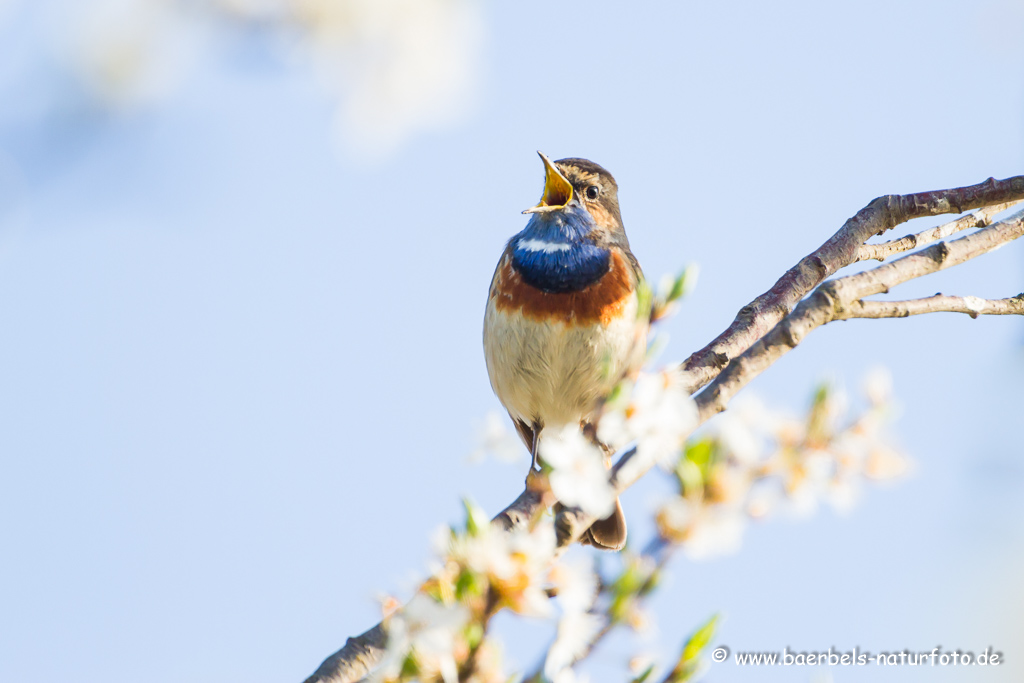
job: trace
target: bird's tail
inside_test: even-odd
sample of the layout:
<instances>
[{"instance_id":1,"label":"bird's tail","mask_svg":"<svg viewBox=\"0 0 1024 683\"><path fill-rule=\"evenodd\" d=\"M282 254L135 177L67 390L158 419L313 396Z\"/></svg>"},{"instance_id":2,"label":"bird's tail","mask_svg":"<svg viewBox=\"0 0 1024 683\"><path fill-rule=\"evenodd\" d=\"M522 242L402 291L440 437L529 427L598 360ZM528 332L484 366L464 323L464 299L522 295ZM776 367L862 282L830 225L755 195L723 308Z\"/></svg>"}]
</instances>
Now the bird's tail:
<instances>
[{"instance_id":1,"label":"bird's tail","mask_svg":"<svg viewBox=\"0 0 1024 683\"><path fill-rule=\"evenodd\" d=\"M625 546L627 534L626 522L623 511L618 499L616 499L614 512L609 516L594 523L587 531L581 539L581 543L588 543L603 550L618 551Z\"/></svg>"}]
</instances>

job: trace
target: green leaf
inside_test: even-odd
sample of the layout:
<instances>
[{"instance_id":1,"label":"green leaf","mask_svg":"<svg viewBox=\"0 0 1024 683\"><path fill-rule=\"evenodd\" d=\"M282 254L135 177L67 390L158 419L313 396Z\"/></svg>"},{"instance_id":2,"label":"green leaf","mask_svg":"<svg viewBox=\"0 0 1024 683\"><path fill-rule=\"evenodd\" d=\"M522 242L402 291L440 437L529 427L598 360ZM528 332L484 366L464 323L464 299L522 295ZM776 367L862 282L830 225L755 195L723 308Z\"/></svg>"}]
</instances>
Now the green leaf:
<instances>
[{"instance_id":1,"label":"green leaf","mask_svg":"<svg viewBox=\"0 0 1024 683\"><path fill-rule=\"evenodd\" d=\"M475 621L471 622L465 627L464 634L466 638L467 644L470 648L474 648L478 647L484 638L485 632L483 625Z\"/></svg>"},{"instance_id":2,"label":"green leaf","mask_svg":"<svg viewBox=\"0 0 1024 683\"><path fill-rule=\"evenodd\" d=\"M610 588L612 599L608 612L613 622L620 623L626 619L635 600L646 587L650 590L651 586L645 586L651 578L656 568L653 564L642 561L643 557L624 559L624 567L622 571L612 584Z\"/></svg>"},{"instance_id":3,"label":"green leaf","mask_svg":"<svg viewBox=\"0 0 1024 683\"><path fill-rule=\"evenodd\" d=\"M682 495L692 491L700 490L710 478L711 467L717 459L719 446L717 440L705 437L701 439L688 441L684 450L683 456L677 463L675 471Z\"/></svg>"},{"instance_id":4,"label":"green leaf","mask_svg":"<svg viewBox=\"0 0 1024 683\"><path fill-rule=\"evenodd\" d=\"M466 515L466 521L465 525L466 531L470 536L478 536L483 531L489 528L490 521L484 511L467 498L463 498L462 502Z\"/></svg>"},{"instance_id":5,"label":"green leaf","mask_svg":"<svg viewBox=\"0 0 1024 683\"><path fill-rule=\"evenodd\" d=\"M642 597L643 597L654 591L659 586L662 576L662 574L655 567L647 577L637 593Z\"/></svg>"},{"instance_id":6,"label":"green leaf","mask_svg":"<svg viewBox=\"0 0 1024 683\"><path fill-rule=\"evenodd\" d=\"M672 287L667 296L666 301L671 302L679 299L693 291L696 285L699 273L699 266L696 264L689 264L681 271L673 283Z\"/></svg>"},{"instance_id":7,"label":"green leaf","mask_svg":"<svg viewBox=\"0 0 1024 683\"><path fill-rule=\"evenodd\" d=\"M666 297L666 302L672 302L682 297L685 290L685 287L687 271L684 269L675 279Z\"/></svg>"},{"instance_id":8,"label":"green leaf","mask_svg":"<svg viewBox=\"0 0 1024 683\"><path fill-rule=\"evenodd\" d=\"M674 471L678 481L680 489L680 494L685 496L688 492L702 489L704 485L704 477L700 467L688 459L683 458L679 460Z\"/></svg>"},{"instance_id":9,"label":"green leaf","mask_svg":"<svg viewBox=\"0 0 1024 683\"><path fill-rule=\"evenodd\" d=\"M419 673L419 668L414 653L410 652L403 661L400 672L400 676L403 680L415 678Z\"/></svg>"},{"instance_id":10,"label":"green leaf","mask_svg":"<svg viewBox=\"0 0 1024 683\"><path fill-rule=\"evenodd\" d=\"M685 457L695 464L703 468L713 460L717 444L716 440L712 438L706 437L701 439L688 442L685 451Z\"/></svg>"},{"instance_id":11,"label":"green leaf","mask_svg":"<svg viewBox=\"0 0 1024 683\"><path fill-rule=\"evenodd\" d=\"M654 663L649 666L639 675L631 680L631 683L643 683L650 677L653 672L654 668Z\"/></svg>"},{"instance_id":12,"label":"green leaf","mask_svg":"<svg viewBox=\"0 0 1024 683\"><path fill-rule=\"evenodd\" d=\"M675 667L666 679L670 683L685 683L694 679L703 669L703 663L700 657L701 652L710 642L714 635L719 617L717 613L696 630L688 639L684 645L681 655Z\"/></svg>"},{"instance_id":13,"label":"green leaf","mask_svg":"<svg viewBox=\"0 0 1024 683\"><path fill-rule=\"evenodd\" d=\"M705 647L709 644L715 633L719 615L715 614L692 634L686 643L683 650L682 658L687 661L696 658Z\"/></svg>"},{"instance_id":14,"label":"green leaf","mask_svg":"<svg viewBox=\"0 0 1024 683\"><path fill-rule=\"evenodd\" d=\"M456 581L455 588L455 597L459 600L463 600L468 597L478 597L483 595L488 583L474 572L464 568L460 573Z\"/></svg>"},{"instance_id":15,"label":"green leaf","mask_svg":"<svg viewBox=\"0 0 1024 683\"><path fill-rule=\"evenodd\" d=\"M828 402L832 390L828 383L821 383L815 390L807 420L807 439L811 442L827 442L830 438L830 428L828 422Z\"/></svg>"},{"instance_id":16,"label":"green leaf","mask_svg":"<svg viewBox=\"0 0 1024 683\"><path fill-rule=\"evenodd\" d=\"M638 304L637 315L638 319L646 319L650 317L652 308L654 301L654 295L652 289L644 278L637 283L636 292L637 290Z\"/></svg>"}]
</instances>

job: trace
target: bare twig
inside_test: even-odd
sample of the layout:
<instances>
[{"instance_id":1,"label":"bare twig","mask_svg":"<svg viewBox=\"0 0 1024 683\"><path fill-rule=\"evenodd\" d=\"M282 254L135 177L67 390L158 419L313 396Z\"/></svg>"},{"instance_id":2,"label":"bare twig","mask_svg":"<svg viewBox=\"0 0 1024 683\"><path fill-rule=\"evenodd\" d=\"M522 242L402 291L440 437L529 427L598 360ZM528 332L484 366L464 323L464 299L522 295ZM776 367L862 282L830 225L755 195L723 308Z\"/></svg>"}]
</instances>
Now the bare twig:
<instances>
[{"instance_id":1,"label":"bare twig","mask_svg":"<svg viewBox=\"0 0 1024 683\"><path fill-rule=\"evenodd\" d=\"M691 355L681 366L684 382L691 394L706 385L734 358L738 357L787 315L803 297L826 278L857 260L862 246L867 240L913 218L950 213L958 213L991 205L1024 199L1024 175L998 181L992 178L975 186L906 195L890 195L877 198L847 221L841 229L820 247L784 274L772 288L742 308L729 328L704 348Z\"/></svg>"},{"instance_id":2,"label":"bare twig","mask_svg":"<svg viewBox=\"0 0 1024 683\"><path fill-rule=\"evenodd\" d=\"M1024 231L1024 211L1020 211L993 225L972 234L950 242L942 242L878 267L832 281L827 286L835 290L834 297L844 305L871 295L888 292L890 288L907 281L960 264L997 248L1021 236Z\"/></svg>"},{"instance_id":3,"label":"bare twig","mask_svg":"<svg viewBox=\"0 0 1024 683\"><path fill-rule=\"evenodd\" d=\"M937 312L950 312L963 313L975 318L979 315L1024 315L1024 292L1014 297L996 300L983 299L972 296L949 296L940 294L930 297L904 301L858 301L848 305L836 319L869 318L894 318Z\"/></svg>"},{"instance_id":4,"label":"bare twig","mask_svg":"<svg viewBox=\"0 0 1024 683\"><path fill-rule=\"evenodd\" d=\"M877 244L865 244L860 247L857 261L872 260L884 261L888 257L898 253L902 253L926 245L944 238L963 230L987 227L991 223L994 216L1019 202L1006 202L980 209L976 212L959 218L955 220L899 239Z\"/></svg>"},{"instance_id":5,"label":"bare twig","mask_svg":"<svg viewBox=\"0 0 1024 683\"><path fill-rule=\"evenodd\" d=\"M828 282L821 286L780 323L733 362L696 397L701 423L724 409L735 393L783 355L797 346L810 331L826 323L843 318L847 308L864 297L888 291L890 287L914 278L954 266L992 250L1024 234L1024 212L1019 212L1012 217L952 242L942 242L879 267Z\"/></svg>"}]
</instances>

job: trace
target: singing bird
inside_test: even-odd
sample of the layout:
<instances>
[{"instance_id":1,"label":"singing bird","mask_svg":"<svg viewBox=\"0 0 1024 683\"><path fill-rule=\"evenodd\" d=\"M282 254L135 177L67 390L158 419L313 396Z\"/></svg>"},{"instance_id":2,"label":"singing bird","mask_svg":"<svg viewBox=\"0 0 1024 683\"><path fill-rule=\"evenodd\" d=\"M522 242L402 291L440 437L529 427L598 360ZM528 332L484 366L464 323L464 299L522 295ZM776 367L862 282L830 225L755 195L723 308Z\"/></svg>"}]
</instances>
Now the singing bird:
<instances>
[{"instance_id":1,"label":"singing bird","mask_svg":"<svg viewBox=\"0 0 1024 683\"><path fill-rule=\"evenodd\" d=\"M538 444L542 430L577 425L596 442L594 424L602 400L622 378L639 370L645 354L649 313L639 309L638 287L644 276L629 246L620 215L616 182L608 171L587 159L567 158L553 162L540 152L545 168L545 183L541 203L523 212L531 216L525 228L510 239L492 278L484 321L483 342L490 383L534 459L530 469L537 467ZM626 542L626 523L618 500L613 514L591 526L583 540L603 549L620 550Z\"/></svg>"}]
</instances>

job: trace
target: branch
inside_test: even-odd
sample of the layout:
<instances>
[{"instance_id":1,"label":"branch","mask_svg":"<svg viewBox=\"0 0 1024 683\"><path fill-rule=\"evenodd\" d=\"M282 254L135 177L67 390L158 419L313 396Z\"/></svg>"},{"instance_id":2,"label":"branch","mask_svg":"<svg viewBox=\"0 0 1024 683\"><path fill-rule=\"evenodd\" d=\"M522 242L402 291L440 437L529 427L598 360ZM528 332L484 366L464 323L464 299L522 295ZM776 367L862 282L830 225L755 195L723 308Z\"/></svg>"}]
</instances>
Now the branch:
<instances>
[{"instance_id":1,"label":"branch","mask_svg":"<svg viewBox=\"0 0 1024 683\"><path fill-rule=\"evenodd\" d=\"M888 291L892 287L905 281L954 266L988 252L1024 234L1024 210L1007 219L970 235L948 243L942 242L879 267L828 282L817 289L812 296L801 302L793 312L733 362L696 397L701 423L723 410L734 395L755 377L786 353L794 348L814 329L829 322L845 319L848 309L856 309L856 305L863 297Z\"/></svg>"},{"instance_id":2,"label":"branch","mask_svg":"<svg viewBox=\"0 0 1024 683\"><path fill-rule=\"evenodd\" d=\"M938 244L864 273L837 279L818 287L826 277L857 261L866 240L913 218L951 213L1024 200L1024 175L998 181L992 178L975 186L913 194L881 196L848 220L836 234L783 275L772 288L741 309L731 326L703 349L691 355L680 367L683 384L691 394L705 387L695 398L699 411L698 425L725 409L730 399L750 380L799 343L809 331L833 320L857 317L858 306L884 302L861 302L862 297L886 291L891 286L962 262L993 249L1019 236L1024 229L1020 214L954 242ZM349 640L344 647L326 659L304 683L353 683L366 675L382 659L387 637L382 623ZM548 496L530 486L492 522L509 530L526 526L551 505ZM647 472L653 464L636 459L634 449L625 453L611 470L611 484L621 494ZM578 540L595 520L579 511L567 509L558 522L559 545L563 548ZM979 219L972 216L961 229L976 227ZM817 286L815 293L801 303L801 299Z\"/></svg>"},{"instance_id":3,"label":"branch","mask_svg":"<svg viewBox=\"0 0 1024 683\"><path fill-rule=\"evenodd\" d=\"M877 198L845 223L841 229L820 247L784 274L772 288L742 308L729 328L704 348L691 355L681 366L684 382L692 394L714 379L731 360L739 356L785 317L804 296L829 276L858 260L861 246L870 238L914 218L951 213L958 213L987 206L1024 199L1024 176L1018 176L999 181L992 178L980 184L967 187L905 195L890 195Z\"/></svg>"},{"instance_id":4,"label":"branch","mask_svg":"<svg viewBox=\"0 0 1024 683\"><path fill-rule=\"evenodd\" d=\"M527 527L530 523L538 518L539 514L551 506L555 501L547 485L538 483L536 472L530 472L524 492L504 510L493 518L492 522L507 531Z\"/></svg>"},{"instance_id":5,"label":"branch","mask_svg":"<svg viewBox=\"0 0 1024 683\"><path fill-rule=\"evenodd\" d=\"M387 638L383 623L379 623L359 636L347 639L345 646L326 659L320 666L304 683L353 683L365 677L383 658L386 646Z\"/></svg>"},{"instance_id":6,"label":"branch","mask_svg":"<svg viewBox=\"0 0 1024 683\"><path fill-rule=\"evenodd\" d=\"M987 227L995 216L1018 202L1007 202L979 209L977 212L915 234L908 235L900 239L877 244L865 244L860 247L857 261L874 260L883 261L888 257L898 253L902 253L926 245L944 238L963 230Z\"/></svg>"},{"instance_id":7,"label":"branch","mask_svg":"<svg viewBox=\"0 0 1024 683\"><path fill-rule=\"evenodd\" d=\"M951 312L964 313L974 318L980 315L1024 315L1024 292L1015 297L996 300L989 300L971 296L962 297L941 295L906 301L858 301L851 304L835 319L839 320L858 318L898 318L934 312Z\"/></svg>"}]
</instances>

